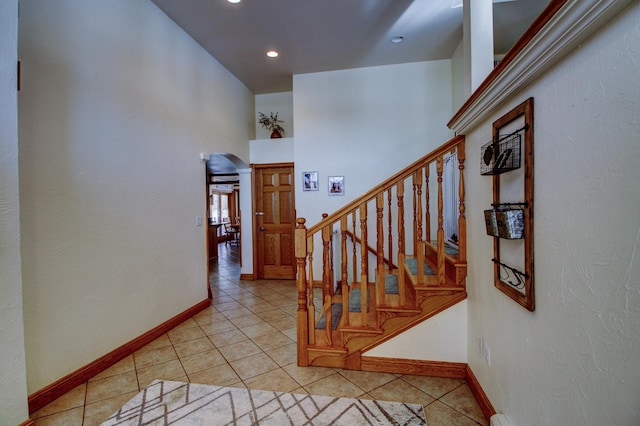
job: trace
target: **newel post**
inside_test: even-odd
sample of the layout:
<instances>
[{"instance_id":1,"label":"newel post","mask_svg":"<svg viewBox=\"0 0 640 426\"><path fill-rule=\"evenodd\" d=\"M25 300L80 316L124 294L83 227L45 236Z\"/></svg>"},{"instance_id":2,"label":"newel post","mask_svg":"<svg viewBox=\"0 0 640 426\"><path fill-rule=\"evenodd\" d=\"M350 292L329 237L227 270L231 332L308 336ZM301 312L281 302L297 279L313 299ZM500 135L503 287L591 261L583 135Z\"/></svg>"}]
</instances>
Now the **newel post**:
<instances>
[{"instance_id":1,"label":"newel post","mask_svg":"<svg viewBox=\"0 0 640 426\"><path fill-rule=\"evenodd\" d=\"M308 322L307 299L306 259L307 253L307 230L305 226L306 219L297 217L296 222L297 224L294 232L295 252L297 267L298 308L296 317L297 327L297 360L298 366L309 366L307 348L309 337Z\"/></svg>"}]
</instances>

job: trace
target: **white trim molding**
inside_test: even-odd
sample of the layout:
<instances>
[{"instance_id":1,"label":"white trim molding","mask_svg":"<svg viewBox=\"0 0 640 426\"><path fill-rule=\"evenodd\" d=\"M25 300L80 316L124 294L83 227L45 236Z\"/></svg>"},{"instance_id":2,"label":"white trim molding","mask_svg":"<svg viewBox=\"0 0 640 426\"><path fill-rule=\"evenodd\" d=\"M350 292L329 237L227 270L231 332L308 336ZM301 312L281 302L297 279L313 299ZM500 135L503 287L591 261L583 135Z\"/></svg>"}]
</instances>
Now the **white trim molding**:
<instances>
[{"instance_id":1,"label":"white trim molding","mask_svg":"<svg viewBox=\"0 0 640 426\"><path fill-rule=\"evenodd\" d=\"M507 65L504 70L484 88L482 84L478 90L482 91L470 105L463 106L464 111L458 113L448 125L458 135L465 134L487 117L504 101L523 89L567 55L581 43L595 33L615 16L628 6L638 0L568 0Z\"/></svg>"}]
</instances>

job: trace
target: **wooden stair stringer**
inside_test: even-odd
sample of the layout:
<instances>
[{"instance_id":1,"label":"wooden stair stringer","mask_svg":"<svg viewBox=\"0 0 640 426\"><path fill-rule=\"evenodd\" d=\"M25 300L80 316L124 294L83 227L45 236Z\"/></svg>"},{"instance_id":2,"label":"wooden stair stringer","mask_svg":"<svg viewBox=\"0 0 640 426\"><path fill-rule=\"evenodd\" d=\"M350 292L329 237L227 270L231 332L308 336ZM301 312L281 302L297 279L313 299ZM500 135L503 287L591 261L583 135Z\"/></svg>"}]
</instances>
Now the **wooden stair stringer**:
<instances>
[{"instance_id":1,"label":"wooden stair stringer","mask_svg":"<svg viewBox=\"0 0 640 426\"><path fill-rule=\"evenodd\" d=\"M350 327L347 332L348 340L343 342L344 348L314 347L309 347L309 365L336 368L359 369L361 361L361 354L381 344L454 305L466 299L466 292L457 292L453 294L432 295L421 303L419 313L411 316L403 316L397 312L385 321L383 330L366 329L359 333L356 327Z\"/></svg>"}]
</instances>

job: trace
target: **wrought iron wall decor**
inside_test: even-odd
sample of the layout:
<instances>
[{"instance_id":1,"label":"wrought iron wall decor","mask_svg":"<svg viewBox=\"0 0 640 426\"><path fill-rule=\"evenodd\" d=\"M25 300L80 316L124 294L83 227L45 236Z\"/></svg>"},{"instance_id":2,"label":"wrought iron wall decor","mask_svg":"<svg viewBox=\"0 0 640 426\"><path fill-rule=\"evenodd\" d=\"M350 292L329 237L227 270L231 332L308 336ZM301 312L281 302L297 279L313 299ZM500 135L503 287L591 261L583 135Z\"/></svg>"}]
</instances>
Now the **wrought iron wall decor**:
<instances>
[{"instance_id":1,"label":"wrought iron wall decor","mask_svg":"<svg viewBox=\"0 0 640 426\"><path fill-rule=\"evenodd\" d=\"M533 98L530 98L493 123L493 140L481 148L481 175L492 175L493 183L493 197L492 210L485 210L485 218L488 234L494 236L494 283L496 287L528 310L533 311L535 307L534 291L533 230L533 146L534 139L533 126ZM523 181L523 187L517 196L523 201L501 203L501 176L508 188L510 197L514 197L513 191ZM522 259L514 259L513 252L522 254ZM519 123L523 123L521 127L505 132ZM501 243L504 239L503 249L509 251L501 252ZM521 169L521 156L524 164ZM517 170L513 173L503 174Z\"/></svg>"}]
</instances>

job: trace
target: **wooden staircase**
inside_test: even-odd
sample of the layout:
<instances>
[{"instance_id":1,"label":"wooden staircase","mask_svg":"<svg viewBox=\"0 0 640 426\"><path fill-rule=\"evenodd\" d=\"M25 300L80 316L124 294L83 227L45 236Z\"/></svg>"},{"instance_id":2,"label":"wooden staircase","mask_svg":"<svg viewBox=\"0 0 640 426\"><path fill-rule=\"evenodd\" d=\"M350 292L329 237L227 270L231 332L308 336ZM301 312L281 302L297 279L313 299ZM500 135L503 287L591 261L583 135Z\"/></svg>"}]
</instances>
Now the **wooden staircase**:
<instances>
[{"instance_id":1,"label":"wooden staircase","mask_svg":"<svg viewBox=\"0 0 640 426\"><path fill-rule=\"evenodd\" d=\"M464 214L464 137L456 137L331 215L324 214L322 221L307 229L304 218L298 218L295 233L298 299L297 325L298 365L361 369L363 353L454 305L466 298L466 220ZM445 241L444 216L457 218L457 244ZM445 212L443 197L445 191L457 191L457 212ZM453 174L444 172L444 161L456 160L455 185L446 178ZM436 177L435 185L429 183L431 175ZM411 225L407 233L405 222Z\"/></svg>"}]
</instances>

